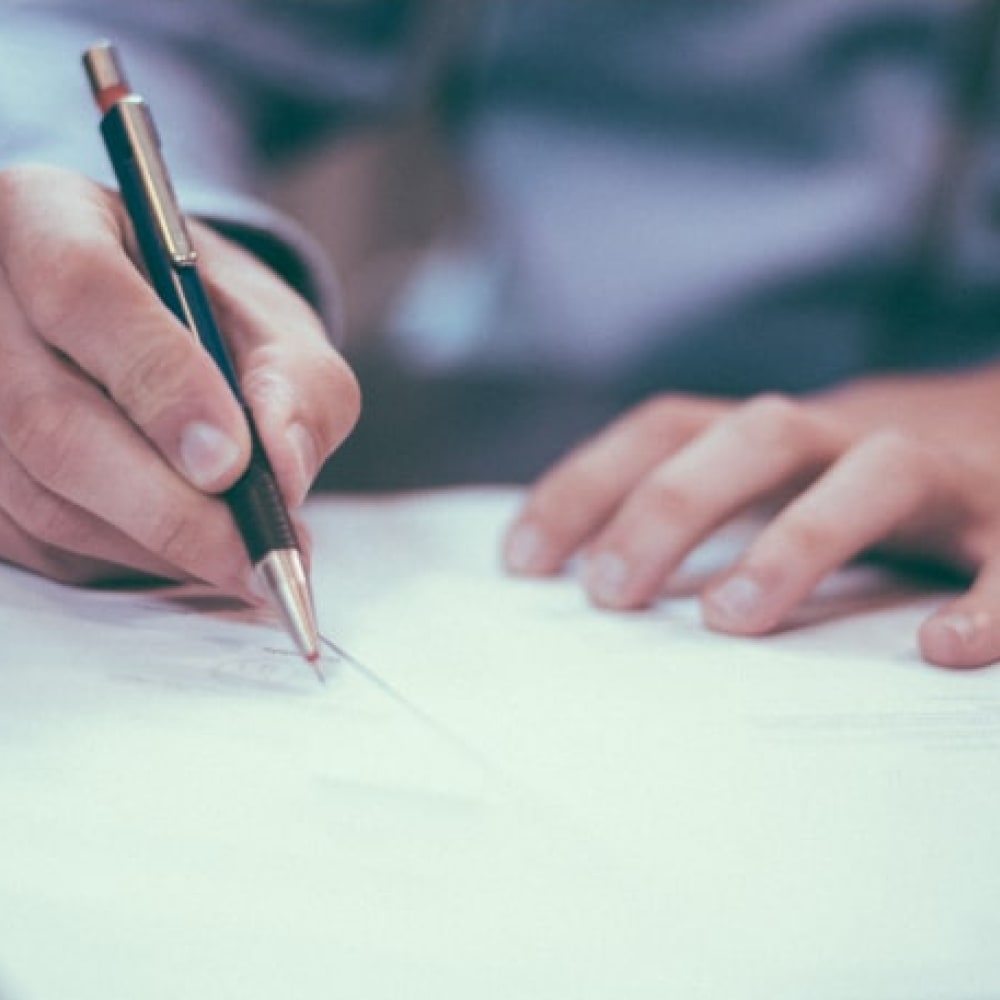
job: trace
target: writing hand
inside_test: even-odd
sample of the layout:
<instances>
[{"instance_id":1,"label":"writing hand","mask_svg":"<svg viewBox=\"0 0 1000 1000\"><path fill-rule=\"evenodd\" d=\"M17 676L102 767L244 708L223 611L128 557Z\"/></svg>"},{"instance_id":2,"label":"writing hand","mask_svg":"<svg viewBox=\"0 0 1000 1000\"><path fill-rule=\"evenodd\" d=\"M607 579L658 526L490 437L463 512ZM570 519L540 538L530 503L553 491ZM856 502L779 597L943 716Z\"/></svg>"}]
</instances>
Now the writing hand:
<instances>
[{"instance_id":1,"label":"writing hand","mask_svg":"<svg viewBox=\"0 0 1000 1000\"><path fill-rule=\"evenodd\" d=\"M237 479L249 457L248 429L230 391L208 355L162 305L137 268L138 255L118 196L70 172L26 165L0 173L0 557L65 582L90 583L145 577L204 580L237 594L248 594L251 568L226 506L214 496ZM346 436L357 416L360 398L354 377L332 349L310 308L262 263L201 225L191 224L203 275L277 476L290 505L300 504L323 459Z\"/></svg>"}]
</instances>

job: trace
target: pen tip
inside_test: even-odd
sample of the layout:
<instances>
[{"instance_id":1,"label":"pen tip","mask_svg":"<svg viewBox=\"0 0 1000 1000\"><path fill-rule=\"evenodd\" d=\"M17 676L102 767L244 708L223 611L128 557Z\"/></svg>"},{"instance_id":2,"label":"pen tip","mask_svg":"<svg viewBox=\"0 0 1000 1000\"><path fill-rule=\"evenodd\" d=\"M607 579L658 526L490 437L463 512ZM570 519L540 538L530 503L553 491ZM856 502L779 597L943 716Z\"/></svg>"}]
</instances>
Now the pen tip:
<instances>
[{"instance_id":1,"label":"pen tip","mask_svg":"<svg viewBox=\"0 0 1000 1000\"><path fill-rule=\"evenodd\" d=\"M322 684L326 684L326 677L320 659L319 649L314 651L310 651L305 658L315 673L318 679Z\"/></svg>"},{"instance_id":2,"label":"pen tip","mask_svg":"<svg viewBox=\"0 0 1000 1000\"><path fill-rule=\"evenodd\" d=\"M324 679L320 663L320 646L310 590L300 553L294 549L278 549L270 552L256 565L265 590L303 657L313 668L319 678Z\"/></svg>"}]
</instances>

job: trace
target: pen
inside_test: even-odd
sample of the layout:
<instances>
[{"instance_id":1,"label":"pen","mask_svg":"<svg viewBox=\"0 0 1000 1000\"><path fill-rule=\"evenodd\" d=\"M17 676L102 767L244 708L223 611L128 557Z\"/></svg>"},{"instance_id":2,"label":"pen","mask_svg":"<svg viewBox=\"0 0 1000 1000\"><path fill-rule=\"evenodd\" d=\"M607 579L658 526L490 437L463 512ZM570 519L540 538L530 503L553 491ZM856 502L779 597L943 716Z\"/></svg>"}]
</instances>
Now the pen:
<instances>
[{"instance_id":1,"label":"pen","mask_svg":"<svg viewBox=\"0 0 1000 1000\"><path fill-rule=\"evenodd\" d=\"M260 581L304 657L311 663L321 681L324 677L319 662L319 639L310 587L294 528L245 400L197 270L197 255L178 205L160 149L159 137L147 103L131 90L114 45L102 41L86 50L83 61L96 102L102 113L100 127L123 200L132 223L150 281L162 302L196 337L214 361L243 410L250 431L251 457L245 473L224 495Z\"/></svg>"}]
</instances>

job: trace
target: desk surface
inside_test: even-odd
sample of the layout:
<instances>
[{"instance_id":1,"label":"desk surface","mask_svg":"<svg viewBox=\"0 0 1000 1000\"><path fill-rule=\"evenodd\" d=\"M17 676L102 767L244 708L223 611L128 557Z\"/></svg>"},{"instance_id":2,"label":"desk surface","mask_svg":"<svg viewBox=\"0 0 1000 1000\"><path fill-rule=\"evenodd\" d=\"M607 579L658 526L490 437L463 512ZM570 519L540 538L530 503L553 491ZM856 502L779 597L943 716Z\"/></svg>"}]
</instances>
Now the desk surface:
<instances>
[{"instance_id":1,"label":"desk surface","mask_svg":"<svg viewBox=\"0 0 1000 1000\"><path fill-rule=\"evenodd\" d=\"M573 580L518 581L498 572L495 547L515 494L483 490L383 498L324 499L307 510L317 542L315 581L323 629L355 658L328 657L329 683L321 688L271 624L215 596L197 592L95 593L60 587L14 570L0 570L0 996L2 1000L321 997L398 998L829 998L968 1000L1000 996L1000 669L951 674L922 665L915 651L915 627L940 599L867 569L853 568L826 583L794 628L762 641L706 634L683 587L645 614L611 615L590 609ZM695 581L739 541L736 535L719 539L689 562L686 578Z\"/></svg>"}]
</instances>

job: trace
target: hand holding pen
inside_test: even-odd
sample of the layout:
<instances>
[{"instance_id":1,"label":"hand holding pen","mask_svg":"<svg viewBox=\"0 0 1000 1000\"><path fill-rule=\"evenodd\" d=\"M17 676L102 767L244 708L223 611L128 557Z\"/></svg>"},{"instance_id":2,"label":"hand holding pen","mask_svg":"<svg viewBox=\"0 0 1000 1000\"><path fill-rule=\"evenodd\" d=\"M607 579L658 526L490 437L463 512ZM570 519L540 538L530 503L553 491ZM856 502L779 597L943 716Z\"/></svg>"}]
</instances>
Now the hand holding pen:
<instances>
[{"instance_id":1,"label":"hand holding pen","mask_svg":"<svg viewBox=\"0 0 1000 1000\"><path fill-rule=\"evenodd\" d=\"M160 147L159 137L146 101L132 91L112 45L102 42L85 52L84 63L102 116L101 129L146 271L161 301L198 340L217 368L242 411L249 437L250 460L236 481L223 493L262 588L304 657L318 668L320 648L311 590L298 538L227 348L198 269L198 255L178 205Z\"/></svg>"},{"instance_id":2,"label":"hand holding pen","mask_svg":"<svg viewBox=\"0 0 1000 1000\"><path fill-rule=\"evenodd\" d=\"M70 583L132 582L145 579L202 580L243 598L252 596L250 563L228 508L212 495L233 484L249 459L249 437L242 411L216 365L162 304L139 270L130 231L119 197L75 173L39 166L19 166L0 172L0 549L3 559ZM358 392L352 375L330 346L318 319L301 299L258 260L196 222L188 222L200 256L199 269L217 309L239 378L287 503L298 505L322 460L348 432L357 414Z\"/></svg>"}]
</instances>

